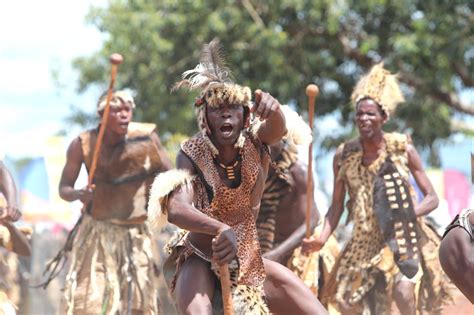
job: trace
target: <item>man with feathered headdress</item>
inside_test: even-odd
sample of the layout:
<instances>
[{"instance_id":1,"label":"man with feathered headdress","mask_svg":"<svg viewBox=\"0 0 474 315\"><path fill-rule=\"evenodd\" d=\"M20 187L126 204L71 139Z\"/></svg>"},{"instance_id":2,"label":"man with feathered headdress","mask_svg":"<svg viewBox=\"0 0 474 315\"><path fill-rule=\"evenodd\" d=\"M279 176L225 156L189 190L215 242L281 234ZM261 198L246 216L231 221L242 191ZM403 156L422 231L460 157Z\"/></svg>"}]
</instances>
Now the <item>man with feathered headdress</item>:
<instances>
[{"instance_id":1,"label":"man with feathered headdress","mask_svg":"<svg viewBox=\"0 0 474 315\"><path fill-rule=\"evenodd\" d=\"M231 288L235 314L268 314L266 299L271 312L282 313L316 314L325 312L317 300L298 278L287 269L279 264L262 258L255 223L271 158L267 146L279 141L286 132L285 120L278 101L269 94L259 91L255 91L255 105L251 101L251 89L233 83L230 71L223 61L220 45L216 39L203 48L201 62L196 68L185 72L183 80L177 83L176 88L185 87L202 91L195 102L200 132L183 143L177 157L177 169L158 176L153 184L149 210L151 218L155 214L162 223L167 220L185 230L169 248L171 255L164 267L165 277L169 276L170 288L174 293L179 311L188 314L211 314L219 300L220 291L214 287L219 274L218 265L229 263L232 284ZM251 113L255 114L259 119L252 120Z\"/></svg>"},{"instance_id":2,"label":"man with feathered headdress","mask_svg":"<svg viewBox=\"0 0 474 315\"><path fill-rule=\"evenodd\" d=\"M347 206L354 225L352 234L337 262L326 294L332 302L336 302L340 312L347 314L390 314L392 297L402 314L413 314L417 311L439 314L443 302L448 298L446 278L441 274L437 258L434 254L439 243L439 236L423 222L423 217L438 206L438 198L423 168L420 157L406 135L395 133L384 133L382 127L398 104L404 100L395 76L383 68L383 64L377 64L357 84L352 95L355 108L355 120L359 133L359 137L345 143L338 148L334 158L334 188L332 202L321 233L313 239L304 241L304 250L309 251L319 250L337 226L344 208L346 190L350 196ZM408 181L411 173L425 196L418 204L413 197L414 190Z\"/></svg>"}]
</instances>

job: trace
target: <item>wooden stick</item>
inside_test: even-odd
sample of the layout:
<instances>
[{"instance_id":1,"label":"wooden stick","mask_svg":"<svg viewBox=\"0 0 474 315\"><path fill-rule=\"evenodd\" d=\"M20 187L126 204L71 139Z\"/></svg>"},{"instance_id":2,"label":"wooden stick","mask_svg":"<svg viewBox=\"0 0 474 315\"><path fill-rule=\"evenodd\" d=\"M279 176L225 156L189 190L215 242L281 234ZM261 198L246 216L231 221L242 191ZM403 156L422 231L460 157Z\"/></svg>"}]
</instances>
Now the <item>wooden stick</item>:
<instances>
[{"instance_id":1,"label":"wooden stick","mask_svg":"<svg viewBox=\"0 0 474 315\"><path fill-rule=\"evenodd\" d=\"M88 188L92 187L95 173L102 143L104 135L110 109L110 102L112 97L113 91L117 70L117 66L123 62L123 58L120 54L114 53L109 58L110 63L112 64L111 69L111 78L107 94L106 103L102 116L102 119L94 149L91 166L88 176ZM82 210L84 212L87 206L85 203Z\"/></svg>"},{"instance_id":2,"label":"wooden stick","mask_svg":"<svg viewBox=\"0 0 474 315\"><path fill-rule=\"evenodd\" d=\"M308 159L307 190L306 216L306 238L310 238L312 233L311 228L311 213L313 205L313 176L312 172L313 154L312 155L313 141L309 145ZM319 88L313 84L309 84L306 89L306 93L308 97L308 101L309 125L312 132L313 130L314 108L316 96L319 94Z\"/></svg>"},{"instance_id":3,"label":"wooden stick","mask_svg":"<svg viewBox=\"0 0 474 315\"><path fill-rule=\"evenodd\" d=\"M111 70L111 78L109 86L106 100L106 104L103 112L102 119L93 154L92 162L91 167L89 174L88 181L88 185L91 186L92 184L96 169L99 155L107 123L110 107L110 103L112 96L113 92L113 88L115 81L117 69L117 66L123 62L123 57L119 54L115 53L110 56L109 59L112 65Z\"/></svg>"},{"instance_id":4,"label":"wooden stick","mask_svg":"<svg viewBox=\"0 0 474 315\"><path fill-rule=\"evenodd\" d=\"M225 264L219 267L220 273L220 278L222 293L223 302L224 310L224 315L232 315L234 314L233 309L233 304L231 290L231 286L229 269L228 264Z\"/></svg>"}]
</instances>

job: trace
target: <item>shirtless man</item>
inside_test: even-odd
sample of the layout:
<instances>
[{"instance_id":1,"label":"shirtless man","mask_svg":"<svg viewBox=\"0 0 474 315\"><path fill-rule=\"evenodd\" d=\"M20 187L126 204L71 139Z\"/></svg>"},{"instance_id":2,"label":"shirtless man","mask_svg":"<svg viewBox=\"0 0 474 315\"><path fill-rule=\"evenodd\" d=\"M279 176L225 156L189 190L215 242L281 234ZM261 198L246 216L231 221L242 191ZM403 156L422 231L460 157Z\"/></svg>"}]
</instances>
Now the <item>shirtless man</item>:
<instances>
[{"instance_id":1,"label":"shirtless man","mask_svg":"<svg viewBox=\"0 0 474 315\"><path fill-rule=\"evenodd\" d=\"M145 220L147 216L146 210L149 187L157 173L168 170L171 166L155 131L155 124L131 123L135 105L132 97L125 91L113 92L108 120L105 131L93 186L76 189L74 186L83 163L89 172L99 128L86 131L73 140L67 151L67 159L60 182L59 189L60 196L67 201L81 200L86 206L77 230L70 234L74 241L71 251L72 261L66 280L64 299L67 312L80 314L87 313L100 313L105 310L108 314L131 312L135 314L157 314L157 308L154 264L151 233ZM102 117L106 101L105 94L98 101L97 113Z\"/></svg>"},{"instance_id":2,"label":"shirtless man","mask_svg":"<svg viewBox=\"0 0 474 315\"><path fill-rule=\"evenodd\" d=\"M298 159L296 146L293 143L283 140L270 147L272 159L275 162L279 172L272 168L269 169L268 177L266 181L259 214L257 220L257 228L259 235L260 246L265 258L287 265L289 260L295 249L299 246L304 237L306 229L305 221L306 215L306 203L307 189L306 185L307 167ZM319 214L315 203L312 210L312 225L314 226Z\"/></svg>"},{"instance_id":3,"label":"shirtless man","mask_svg":"<svg viewBox=\"0 0 474 315\"><path fill-rule=\"evenodd\" d=\"M263 257L280 263L286 266L298 276L311 290L317 296L325 284L339 252L338 243L333 235L330 240L321 252L314 252L309 255L302 255L300 245L306 232L307 182L307 166L298 157L299 146L307 146L312 140L311 129L298 114L287 105L281 107L284 113L288 132L284 139L275 144L271 145L270 149L275 168L270 168L261 202L261 205L257 220L257 230ZM319 218L319 213L315 202L312 202L311 221L312 230Z\"/></svg>"},{"instance_id":4,"label":"shirtless man","mask_svg":"<svg viewBox=\"0 0 474 315\"><path fill-rule=\"evenodd\" d=\"M449 277L462 293L468 298L470 302L474 304L474 218L474 209L464 209L447 228L440 246L439 253L439 258L443 269Z\"/></svg>"}]
</instances>

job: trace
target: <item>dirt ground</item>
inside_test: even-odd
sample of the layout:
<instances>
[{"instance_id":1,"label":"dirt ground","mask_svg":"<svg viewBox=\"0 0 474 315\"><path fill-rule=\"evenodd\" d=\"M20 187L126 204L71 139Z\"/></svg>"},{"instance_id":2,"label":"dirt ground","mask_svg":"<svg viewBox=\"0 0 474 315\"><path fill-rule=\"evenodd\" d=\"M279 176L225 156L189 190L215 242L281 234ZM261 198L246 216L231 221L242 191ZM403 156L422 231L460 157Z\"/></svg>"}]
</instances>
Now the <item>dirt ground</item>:
<instances>
[{"instance_id":1,"label":"dirt ground","mask_svg":"<svg viewBox=\"0 0 474 315\"><path fill-rule=\"evenodd\" d=\"M443 314L444 315L474 315L474 305L470 303L470 302L460 291L456 289L456 290L457 291L453 292L454 298L454 304L449 306L445 307Z\"/></svg>"},{"instance_id":2,"label":"dirt ground","mask_svg":"<svg viewBox=\"0 0 474 315\"><path fill-rule=\"evenodd\" d=\"M452 291L453 295L454 303L450 305L445 306L443 310L443 315L474 315L474 306L470 302L459 290L456 289ZM401 315L394 303L392 309L392 315Z\"/></svg>"}]
</instances>

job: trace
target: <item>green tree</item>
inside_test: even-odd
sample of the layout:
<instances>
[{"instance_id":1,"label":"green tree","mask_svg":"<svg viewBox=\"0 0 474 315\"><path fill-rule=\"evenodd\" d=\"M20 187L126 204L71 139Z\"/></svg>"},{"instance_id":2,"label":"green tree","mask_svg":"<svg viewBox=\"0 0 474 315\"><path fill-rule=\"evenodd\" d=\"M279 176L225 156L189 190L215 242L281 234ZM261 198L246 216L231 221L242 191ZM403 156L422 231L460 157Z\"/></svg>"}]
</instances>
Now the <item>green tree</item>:
<instances>
[{"instance_id":1,"label":"green tree","mask_svg":"<svg viewBox=\"0 0 474 315\"><path fill-rule=\"evenodd\" d=\"M340 122L343 126L351 121L350 95L356 80L374 64L383 60L387 68L394 72L399 72L407 102L400 106L396 116L387 129L410 130L416 145L430 149L432 164L438 164L436 139L446 139L456 130L452 116L474 115L474 105L463 103L459 96L460 92L473 87L474 81L472 77L474 50L472 29L473 11L468 1L450 0L371 0L367 1L333 0L279 0L275 1L249 0L232 1L228 0L191 0L187 1L169 0L111 0L106 8L91 8L88 20L107 36L102 49L93 55L79 58L73 62L80 74L78 89L82 91L94 84L106 88L109 78L109 66L107 58L112 52L121 52L125 60L119 69L118 86L131 88L136 94L138 120L157 122L161 132L191 134L196 130L192 106L195 94L180 91L170 94L170 88L183 71L194 67L198 63L200 47L215 37L220 38L237 82L269 91L283 103L296 103L302 113L306 105L305 87L309 82L318 84L321 91L315 111L318 116L340 111ZM328 145L334 145L336 141L331 138L324 142Z\"/></svg>"}]
</instances>

